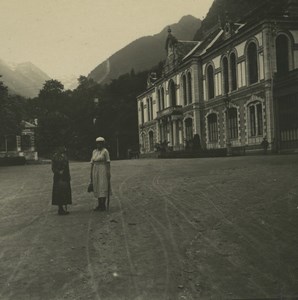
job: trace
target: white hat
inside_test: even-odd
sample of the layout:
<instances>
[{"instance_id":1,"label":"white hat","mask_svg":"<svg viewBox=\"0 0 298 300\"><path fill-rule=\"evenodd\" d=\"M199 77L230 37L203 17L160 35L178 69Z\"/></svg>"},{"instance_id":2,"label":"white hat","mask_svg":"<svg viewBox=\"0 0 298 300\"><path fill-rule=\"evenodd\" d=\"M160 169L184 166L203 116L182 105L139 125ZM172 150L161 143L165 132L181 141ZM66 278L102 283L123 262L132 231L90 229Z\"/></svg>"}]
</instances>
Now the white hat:
<instances>
[{"instance_id":1,"label":"white hat","mask_svg":"<svg viewBox=\"0 0 298 300\"><path fill-rule=\"evenodd\" d=\"M96 137L96 142L105 142L105 139L102 137L98 137L97 139Z\"/></svg>"}]
</instances>

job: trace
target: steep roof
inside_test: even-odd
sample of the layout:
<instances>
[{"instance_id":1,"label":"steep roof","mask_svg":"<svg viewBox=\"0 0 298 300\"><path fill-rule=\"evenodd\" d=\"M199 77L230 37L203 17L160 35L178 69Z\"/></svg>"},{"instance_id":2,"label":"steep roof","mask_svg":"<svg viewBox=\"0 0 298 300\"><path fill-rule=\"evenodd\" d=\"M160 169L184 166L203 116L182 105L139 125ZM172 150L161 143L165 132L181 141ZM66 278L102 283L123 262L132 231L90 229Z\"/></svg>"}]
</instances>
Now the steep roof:
<instances>
[{"instance_id":1,"label":"steep roof","mask_svg":"<svg viewBox=\"0 0 298 300\"><path fill-rule=\"evenodd\" d=\"M183 41L179 40L177 44L177 49L179 53L183 57L193 50L200 42L196 41Z\"/></svg>"},{"instance_id":2,"label":"steep roof","mask_svg":"<svg viewBox=\"0 0 298 300\"><path fill-rule=\"evenodd\" d=\"M28 122L24 120L21 122L21 126L24 128L28 128L27 129L31 128L35 128L38 127L34 124Z\"/></svg>"}]
</instances>

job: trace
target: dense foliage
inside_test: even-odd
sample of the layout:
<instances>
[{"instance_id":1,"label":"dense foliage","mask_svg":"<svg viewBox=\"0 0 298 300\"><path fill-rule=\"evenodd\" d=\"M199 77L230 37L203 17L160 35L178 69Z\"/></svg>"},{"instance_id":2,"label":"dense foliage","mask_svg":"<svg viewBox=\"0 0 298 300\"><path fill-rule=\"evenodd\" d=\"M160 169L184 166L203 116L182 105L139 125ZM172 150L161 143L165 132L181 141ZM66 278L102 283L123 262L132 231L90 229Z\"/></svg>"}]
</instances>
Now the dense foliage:
<instances>
[{"instance_id":1,"label":"dense foliage","mask_svg":"<svg viewBox=\"0 0 298 300\"><path fill-rule=\"evenodd\" d=\"M0 82L0 90L1 100L0 105L1 135L18 134L20 130L19 126L22 120L38 120L38 125L36 133L36 142L39 155L46 157L50 155L55 147L63 144L67 146L71 158L89 160L96 136L104 136L113 158L122 158L127 157L127 150L131 148L138 148L137 104L136 99L137 95L144 91L146 87L147 72L136 74L133 70L128 74L123 75L109 84L103 86L83 76L78 79L79 86L74 91L64 90L63 84L56 80L47 80L40 91L38 97L31 99L26 99L15 96L9 96L6 87Z\"/></svg>"},{"instance_id":2,"label":"dense foliage","mask_svg":"<svg viewBox=\"0 0 298 300\"><path fill-rule=\"evenodd\" d=\"M0 79L0 137L11 135L15 135L20 133L20 127L22 119L27 118L29 114L27 110L27 103L25 98L18 96L13 96L8 94L8 89Z\"/></svg>"}]
</instances>

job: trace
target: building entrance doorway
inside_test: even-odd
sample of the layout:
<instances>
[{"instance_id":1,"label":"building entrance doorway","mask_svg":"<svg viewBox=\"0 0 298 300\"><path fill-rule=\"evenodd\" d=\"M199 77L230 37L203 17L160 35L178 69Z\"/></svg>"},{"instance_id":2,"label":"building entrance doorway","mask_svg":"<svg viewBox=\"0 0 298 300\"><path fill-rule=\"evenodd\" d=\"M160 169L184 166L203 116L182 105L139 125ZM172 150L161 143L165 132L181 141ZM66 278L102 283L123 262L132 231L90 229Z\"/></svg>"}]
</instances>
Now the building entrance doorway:
<instances>
[{"instance_id":1,"label":"building entrance doorway","mask_svg":"<svg viewBox=\"0 0 298 300\"><path fill-rule=\"evenodd\" d=\"M280 148L285 149L298 148L298 94L290 95L282 97L278 99L278 106L279 128L279 132Z\"/></svg>"}]
</instances>

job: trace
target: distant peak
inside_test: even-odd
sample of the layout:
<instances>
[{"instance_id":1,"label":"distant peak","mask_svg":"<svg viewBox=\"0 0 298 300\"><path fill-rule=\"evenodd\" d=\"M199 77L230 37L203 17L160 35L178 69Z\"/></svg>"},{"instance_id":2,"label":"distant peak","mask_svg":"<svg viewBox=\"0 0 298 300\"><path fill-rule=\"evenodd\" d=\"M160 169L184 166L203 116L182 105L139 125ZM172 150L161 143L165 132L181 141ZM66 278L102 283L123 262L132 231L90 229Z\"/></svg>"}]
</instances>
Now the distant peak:
<instances>
[{"instance_id":1,"label":"distant peak","mask_svg":"<svg viewBox=\"0 0 298 300\"><path fill-rule=\"evenodd\" d=\"M198 20L201 20L191 15L186 15L182 17L179 21L179 23L182 22L191 21L196 20L200 21Z\"/></svg>"}]
</instances>

